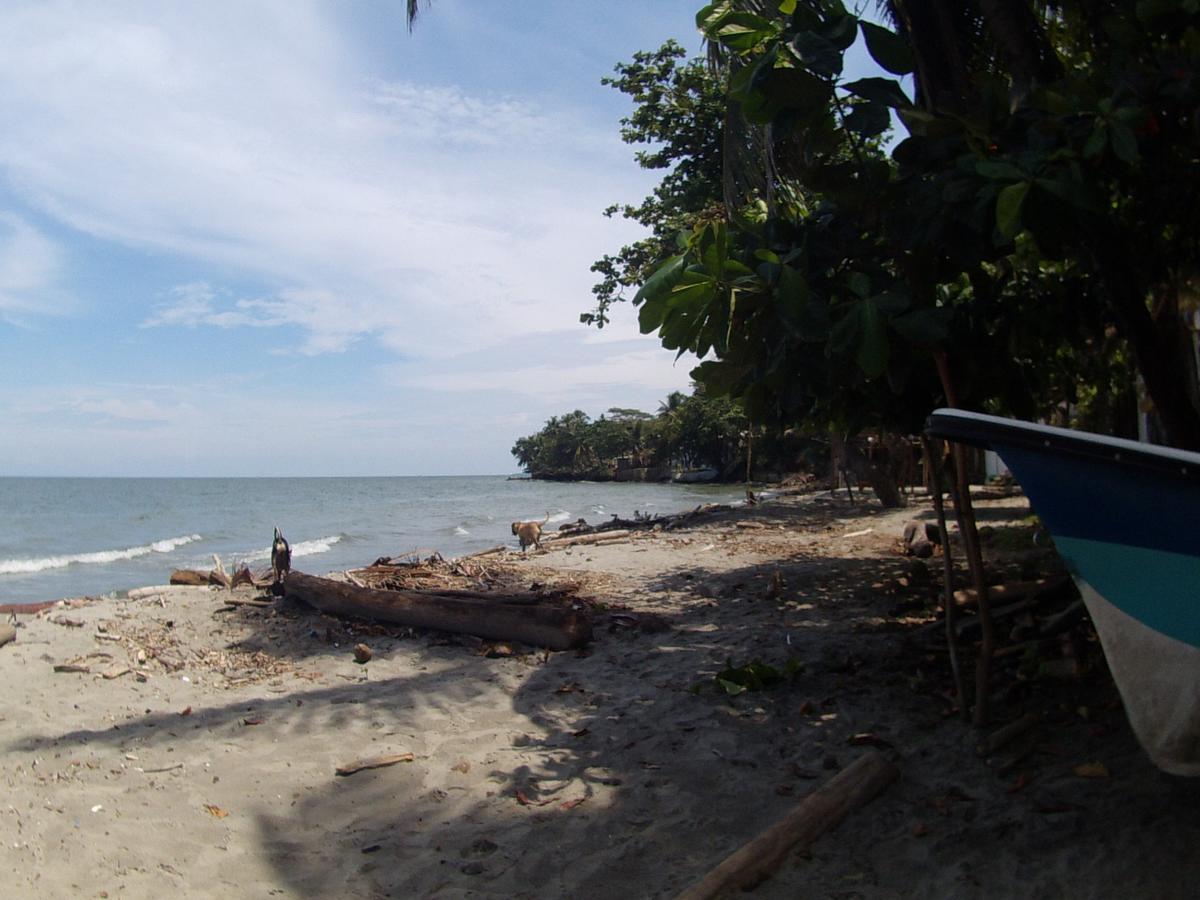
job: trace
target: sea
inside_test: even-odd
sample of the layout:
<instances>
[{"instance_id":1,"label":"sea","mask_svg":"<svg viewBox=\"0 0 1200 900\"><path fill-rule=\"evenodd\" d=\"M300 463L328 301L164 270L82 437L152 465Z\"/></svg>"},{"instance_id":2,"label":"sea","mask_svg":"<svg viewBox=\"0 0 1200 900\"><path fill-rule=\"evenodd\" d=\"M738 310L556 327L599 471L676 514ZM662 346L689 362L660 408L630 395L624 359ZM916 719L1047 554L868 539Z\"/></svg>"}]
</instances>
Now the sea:
<instances>
[{"instance_id":1,"label":"sea","mask_svg":"<svg viewBox=\"0 0 1200 900\"><path fill-rule=\"evenodd\" d=\"M181 568L211 570L215 553L229 572L244 563L256 570L268 566L274 527L279 527L292 546L293 568L316 574L366 566L381 557L424 558L436 553L448 558L502 544L518 547L510 528L512 521L549 518L548 529L580 519L594 525L619 517L671 514L708 502L744 503L744 486L658 483L554 482L502 476L242 478L0 478L0 605L31 603L72 597L109 595L142 586L166 583L172 571Z\"/></svg>"}]
</instances>

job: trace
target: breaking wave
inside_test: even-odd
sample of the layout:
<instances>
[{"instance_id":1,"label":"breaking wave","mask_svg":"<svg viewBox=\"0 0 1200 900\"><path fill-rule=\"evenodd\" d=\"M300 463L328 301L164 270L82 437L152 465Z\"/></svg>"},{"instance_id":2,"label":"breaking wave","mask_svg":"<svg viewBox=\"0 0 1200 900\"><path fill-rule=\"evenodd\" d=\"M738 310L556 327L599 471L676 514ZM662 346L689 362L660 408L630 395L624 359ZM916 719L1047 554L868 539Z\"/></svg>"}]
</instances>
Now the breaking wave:
<instances>
[{"instance_id":1,"label":"breaking wave","mask_svg":"<svg viewBox=\"0 0 1200 900\"><path fill-rule=\"evenodd\" d=\"M202 539L200 534L183 536L156 541L148 544L117 550L109 550L35 558L24 558L0 560L0 575L23 574L30 574L52 569L64 568L73 564L88 565L101 565L148 555L154 553L167 553L179 547Z\"/></svg>"},{"instance_id":2,"label":"breaking wave","mask_svg":"<svg viewBox=\"0 0 1200 900\"><path fill-rule=\"evenodd\" d=\"M327 552L336 544L342 540L343 535L339 534L306 541L302 541L291 545L291 552L292 558L314 555ZM269 560L271 556L271 549L269 548L256 551L239 558L239 562L255 562Z\"/></svg>"}]
</instances>

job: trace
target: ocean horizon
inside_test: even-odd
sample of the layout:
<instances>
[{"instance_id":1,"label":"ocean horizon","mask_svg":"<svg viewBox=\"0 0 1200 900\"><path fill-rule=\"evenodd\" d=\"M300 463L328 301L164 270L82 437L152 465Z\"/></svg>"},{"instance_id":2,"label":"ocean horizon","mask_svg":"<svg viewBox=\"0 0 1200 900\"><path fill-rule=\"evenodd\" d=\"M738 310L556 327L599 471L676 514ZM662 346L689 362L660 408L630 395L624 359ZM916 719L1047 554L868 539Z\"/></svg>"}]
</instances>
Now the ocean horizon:
<instances>
[{"instance_id":1,"label":"ocean horizon","mask_svg":"<svg viewBox=\"0 0 1200 900\"><path fill-rule=\"evenodd\" d=\"M583 518L591 524L642 514L672 514L708 502L742 502L745 486L542 481L514 475L418 475L410 476L208 477L0 477L0 604L32 603L78 596L100 596L165 582L176 568L211 569L215 553L229 571L244 563L256 569L268 565L273 529L278 526L293 546L293 567L316 575L368 565L380 557L457 556L501 544L517 545L509 524L515 520L549 518L549 527Z\"/></svg>"}]
</instances>

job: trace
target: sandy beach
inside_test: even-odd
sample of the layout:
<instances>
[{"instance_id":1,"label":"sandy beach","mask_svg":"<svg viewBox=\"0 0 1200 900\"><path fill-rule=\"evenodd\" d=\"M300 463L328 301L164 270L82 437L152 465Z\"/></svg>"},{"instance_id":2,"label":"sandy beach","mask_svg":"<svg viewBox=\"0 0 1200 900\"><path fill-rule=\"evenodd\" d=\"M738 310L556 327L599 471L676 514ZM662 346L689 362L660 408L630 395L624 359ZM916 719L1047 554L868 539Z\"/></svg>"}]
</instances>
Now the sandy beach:
<instances>
[{"instance_id":1,"label":"sandy beach","mask_svg":"<svg viewBox=\"0 0 1200 900\"><path fill-rule=\"evenodd\" d=\"M638 532L619 542L499 557L535 584L569 584L593 614L596 638L586 650L550 653L331 617L284 602L230 606L224 589L186 588L54 607L20 618L16 641L0 648L4 698L0 711L0 869L5 897L673 897L863 754L880 752L899 768L899 779L834 830L795 852L754 893L761 897L1186 897L1200 880L1200 785L1158 773L1137 745L1086 621L1062 640L999 665L993 723L982 733L958 717L934 606L941 563L902 557L898 539L907 521L932 518L927 500L891 511L826 495L780 496L751 507L718 510L670 530ZM1054 569L1053 554L1031 545L1027 502L1020 495L977 503L999 581ZM713 676L758 660L786 676L773 687L730 695ZM1030 712L1040 723L992 755L975 752L981 736ZM337 769L382 756L392 763L339 776ZM370 662L355 662L357 644L371 648Z\"/></svg>"}]
</instances>

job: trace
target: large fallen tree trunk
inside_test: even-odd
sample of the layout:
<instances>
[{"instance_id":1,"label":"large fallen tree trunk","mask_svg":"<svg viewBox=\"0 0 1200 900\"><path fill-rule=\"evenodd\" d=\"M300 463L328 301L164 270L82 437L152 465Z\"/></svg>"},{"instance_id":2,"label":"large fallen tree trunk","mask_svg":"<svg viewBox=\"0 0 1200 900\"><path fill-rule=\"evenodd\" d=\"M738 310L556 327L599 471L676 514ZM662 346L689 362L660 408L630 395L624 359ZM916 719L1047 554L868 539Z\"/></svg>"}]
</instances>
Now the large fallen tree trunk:
<instances>
[{"instance_id":1,"label":"large fallen tree trunk","mask_svg":"<svg viewBox=\"0 0 1200 900\"><path fill-rule=\"evenodd\" d=\"M284 596L327 613L352 616L403 625L472 635L491 640L507 640L557 650L579 648L592 640L592 630L590 620L578 610L550 604L532 605L527 602L508 603L502 595L497 598L457 591L435 592L373 589L304 574L293 570L284 578Z\"/></svg>"}]
</instances>

